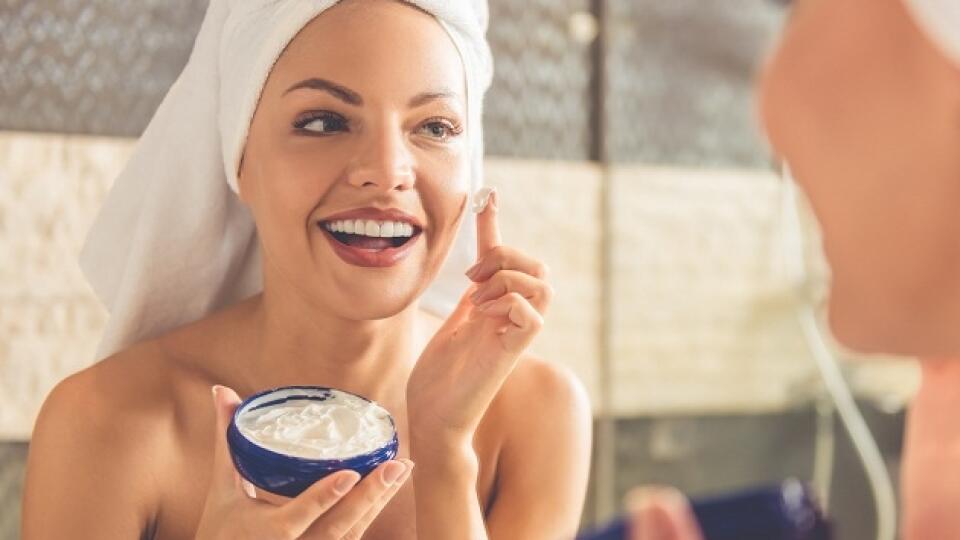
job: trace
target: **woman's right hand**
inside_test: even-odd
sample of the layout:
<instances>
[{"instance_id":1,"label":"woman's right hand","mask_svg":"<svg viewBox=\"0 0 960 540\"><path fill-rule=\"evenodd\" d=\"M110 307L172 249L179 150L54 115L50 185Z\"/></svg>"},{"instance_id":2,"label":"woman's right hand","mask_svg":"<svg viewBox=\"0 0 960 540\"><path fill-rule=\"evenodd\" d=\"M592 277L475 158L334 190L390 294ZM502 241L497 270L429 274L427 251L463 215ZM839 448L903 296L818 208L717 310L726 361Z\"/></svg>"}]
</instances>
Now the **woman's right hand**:
<instances>
[{"instance_id":1,"label":"woman's right hand","mask_svg":"<svg viewBox=\"0 0 960 540\"><path fill-rule=\"evenodd\" d=\"M241 477L234 467L225 434L231 418L241 400L232 389L216 385L213 390L216 415L215 451L211 481L195 540L294 540L298 539L325 540L359 539L375 518L410 476L414 464L408 460L392 460L381 465L361 481L358 473L350 470L341 471L319 480L298 496L276 504L253 498L250 492L251 485Z\"/></svg>"}]
</instances>

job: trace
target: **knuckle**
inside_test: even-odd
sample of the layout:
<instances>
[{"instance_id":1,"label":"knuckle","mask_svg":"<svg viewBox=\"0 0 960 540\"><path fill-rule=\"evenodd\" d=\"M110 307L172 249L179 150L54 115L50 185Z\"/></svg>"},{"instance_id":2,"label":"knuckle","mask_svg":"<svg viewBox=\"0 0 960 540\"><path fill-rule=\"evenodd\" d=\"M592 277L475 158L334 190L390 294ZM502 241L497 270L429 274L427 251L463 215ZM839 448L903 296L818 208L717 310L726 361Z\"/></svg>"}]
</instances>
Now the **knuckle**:
<instances>
[{"instance_id":1,"label":"knuckle","mask_svg":"<svg viewBox=\"0 0 960 540\"><path fill-rule=\"evenodd\" d=\"M544 323L544 318L538 313L534 313L530 320L530 328L535 331L539 331L543 327Z\"/></svg>"},{"instance_id":2,"label":"knuckle","mask_svg":"<svg viewBox=\"0 0 960 540\"><path fill-rule=\"evenodd\" d=\"M348 533L343 526L335 522L330 523L324 523L319 529L320 534L319 538L330 539L341 539Z\"/></svg>"},{"instance_id":3,"label":"knuckle","mask_svg":"<svg viewBox=\"0 0 960 540\"><path fill-rule=\"evenodd\" d=\"M362 533L358 531L354 528L349 531L341 537L341 540L358 540L362 537Z\"/></svg>"},{"instance_id":4,"label":"knuckle","mask_svg":"<svg viewBox=\"0 0 960 540\"><path fill-rule=\"evenodd\" d=\"M542 289L541 294L542 298L546 301L550 301L555 295L555 289L551 285L544 283Z\"/></svg>"},{"instance_id":5,"label":"knuckle","mask_svg":"<svg viewBox=\"0 0 960 540\"><path fill-rule=\"evenodd\" d=\"M274 537L278 539L294 539L297 535L290 523L279 514L277 514L277 518L273 519L269 527Z\"/></svg>"},{"instance_id":6,"label":"knuckle","mask_svg":"<svg viewBox=\"0 0 960 540\"><path fill-rule=\"evenodd\" d=\"M380 475L378 477L374 483L369 488L364 491L361 497L362 505L368 508L373 507L380 499L383 493L387 491L388 487Z\"/></svg>"}]
</instances>

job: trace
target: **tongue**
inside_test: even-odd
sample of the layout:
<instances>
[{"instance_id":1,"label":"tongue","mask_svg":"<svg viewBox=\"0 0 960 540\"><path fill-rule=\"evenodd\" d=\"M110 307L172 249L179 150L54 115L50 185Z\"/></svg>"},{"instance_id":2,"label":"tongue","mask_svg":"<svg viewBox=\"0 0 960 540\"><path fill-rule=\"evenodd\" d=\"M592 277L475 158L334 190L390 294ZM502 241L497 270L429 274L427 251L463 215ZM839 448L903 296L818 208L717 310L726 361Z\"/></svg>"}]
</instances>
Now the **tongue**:
<instances>
[{"instance_id":1,"label":"tongue","mask_svg":"<svg viewBox=\"0 0 960 540\"><path fill-rule=\"evenodd\" d=\"M387 238L378 238L365 236L361 235L347 234L345 243L348 245L364 249L385 249L393 246L391 239Z\"/></svg>"}]
</instances>

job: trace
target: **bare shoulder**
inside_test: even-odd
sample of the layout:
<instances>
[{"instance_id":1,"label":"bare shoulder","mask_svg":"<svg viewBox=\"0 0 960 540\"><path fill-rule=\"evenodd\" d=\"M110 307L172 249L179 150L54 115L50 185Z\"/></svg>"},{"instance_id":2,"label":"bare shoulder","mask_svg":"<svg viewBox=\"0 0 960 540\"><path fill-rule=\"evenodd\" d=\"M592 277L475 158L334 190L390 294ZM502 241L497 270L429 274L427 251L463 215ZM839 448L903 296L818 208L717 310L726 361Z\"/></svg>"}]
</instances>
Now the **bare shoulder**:
<instances>
[{"instance_id":1,"label":"bare shoulder","mask_svg":"<svg viewBox=\"0 0 960 540\"><path fill-rule=\"evenodd\" d=\"M23 502L23 538L63 537L68 531L73 538L139 536L151 513L151 493L159 458L168 447L167 430L171 408L164 387L168 381L157 351L149 344L135 346L68 377L55 386L44 402L35 425L29 452ZM56 519L45 519L52 514Z\"/></svg>"},{"instance_id":2,"label":"bare shoulder","mask_svg":"<svg viewBox=\"0 0 960 540\"><path fill-rule=\"evenodd\" d=\"M525 355L508 378L497 398L498 407L511 416L523 418L537 418L539 423L547 415L582 419L591 417L590 401L583 384L573 372L564 366L530 355Z\"/></svg>"},{"instance_id":3,"label":"bare shoulder","mask_svg":"<svg viewBox=\"0 0 960 540\"><path fill-rule=\"evenodd\" d=\"M45 400L35 427L40 435L51 427L80 431L81 435L90 433L103 434L115 431L131 434L124 439L135 441L134 434L144 435L155 429L154 421L161 421L169 414L170 382L172 375L160 349L152 342L145 342L120 352L66 378L56 385Z\"/></svg>"},{"instance_id":4,"label":"bare shoulder","mask_svg":"<svg viewBox=\"0 0 960 540\"><path fill-rule=\"evenodd\" d=\"M487 427L501 442L501 449L524 461L535 456L549 447L559 445L576 448L588 454L591 442L592 418L590 399L583 384L573 372L564 366L533 356L525 355L505 382L494 402L487 421Z\"/></svg>"},{"instance_id":5,"label":"bare shoulder","mask_svg":"<svg viewBox=\"0 0 960 540\"><path fill-rule=\"evenodd\" d=\"M590 461L592 418L588 396L580 380L568 368L534 357L523 357L495 400L495 416L500 442L497 464L497 492L488 516L487 524L491 537L516 538L572 538L576 532L585 497Z\"/></svg>"}]
</instances>

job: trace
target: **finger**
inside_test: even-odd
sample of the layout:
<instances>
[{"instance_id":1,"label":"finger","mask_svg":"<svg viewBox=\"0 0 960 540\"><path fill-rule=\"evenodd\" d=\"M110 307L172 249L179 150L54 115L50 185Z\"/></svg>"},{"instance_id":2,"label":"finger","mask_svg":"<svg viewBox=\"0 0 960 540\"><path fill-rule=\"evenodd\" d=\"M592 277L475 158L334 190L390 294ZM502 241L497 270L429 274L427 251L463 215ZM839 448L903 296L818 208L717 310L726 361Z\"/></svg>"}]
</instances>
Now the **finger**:
<instances>
[{"instance_id":1,"label":"finger","mask_svg":"<svg viewBox=\"0 0 960 540\"><path fill-rule=\"evenodd\" d=\"M348 539L360 539L369 527L384 508L393 498L406 483L411 476L414 464L411 460L402 460L408 468L403 474L398 481L393 484L381 497L377 504L369 509L352 528L345 537Z\"/></svg>"},{"instance_id":2,"label":"finger","mask_svg":"<svg viewBox=\"0 0 960 540\"><path fill-rule=\"evenodd\" d=\"M473 303L479 305L512 292L518 293L529 301L537 311L544 314L553 296L553 289L549 284L542 280L522 272L511 270L501 270L480 285L475 293L470 297Z\"/></svg>"},{"instance_id":3,"label":"finger","mask_svg":"<svg viewBox=\"0 0 960 540\"><path fill-rule=\"evenodd\" d=\"M244 493L248 497L252 499L258 499L257 489L254 485L240 475L236 470L234 473L234 485L237 490Z\"/></svg>"},{"instance_id":4,"label":"finger","mask_svg":"<svg viewBox=\"0 0 960 540\"><path fill-rule=\"evenodd\" d=\"M498 194L496 190L491 188L485 188L477 194L482 197L489 190L489 195L485 208L477 216L477 252L478 258L482 257L488 252L495 247L501 245L501 240L498 222Z\"/></svg>"},{"instance_id":5,"label":"finger","mask_svg":"<svg viewBox=\"0 0 960 540\"><path fill-rule=\"evenodd\" d=\"M312 514L315 520L310 528L324 538L342 538L367 512L370 508L375 506L383 494L387 492L403 475L406 469L406 465L400 461L392 460L382 464L358 484L334 506L317 518L317 514Z\"/></svg>"},{"instance_id":6,"label":"finger","mask_svg":"<svg viewBox=\"0 0 960 540\"><path fill-rule=\"evenodd\" d=\"M436 334L451 332L460 326L469 316L475 307L470 298L476 290L476 285L471 285L461 298L454 310L438 330Z\"/></svg>"},{"instance_id":7,"label":"finger","mask_svg":"<svg viewBox=\"0 0 960 540\"><path fill-rule=\"evenodd\" d=\"M637 488L627 495L627 506L631 517L630 536L631 540L704 540L699 525L687 499L675 488L657 486Z\"/></svg>"},{"instance_id":8,"label":"finger","mask_svg":"<svg viewBox=\"0 0 960 540\"><path fill-rule=\"evenodd\" d=\"M239 494L237 479L238 474L234 466L226 436L227 430L236 409L241 401L236 392L226 386L214 385L212 391L216 418L215 427L214 455L212 488L224 493Z\"/></svg>"},{"instance_id":9,"label":"finger","mask_svg":"<svg viewBox=\"0 0 960 540\"><path fill-rule=\"evenodd\" d=\"M477 263L468 271L467 275L473 282L482 282L490 278L497 272L503 270L513 270L523 272L539 279L545 279L548 272L547 266L542 262L516 249L506 246L496 246L481 257Z\"/></svg>"},{"instance_id":10,"label":"finger","mask_svg":"<svg viewBox=\"0 0 960 540\"><path fill-rule=\"evenodd\" d=\"M486 302L476 308L487 317L503 317L514 327L523 330L539 330L543 323L543 318L524 297L517 293L511 292L497 299Z\"/></svg>"},{"instance_id":11,"label":"finger","mask_svg":"<svg viewBox=\"0 0 960 540\"><path fill-rule=\"evenodd\" d=\"M277 517L282 523L281 529L286 531L294 537L299 537L322 515L328 511L344 498L357 484L360 480L360 475L352 470L343 470L328 476L316 482L295 498L276 508Z\"/></svg>"}]
</instances>

